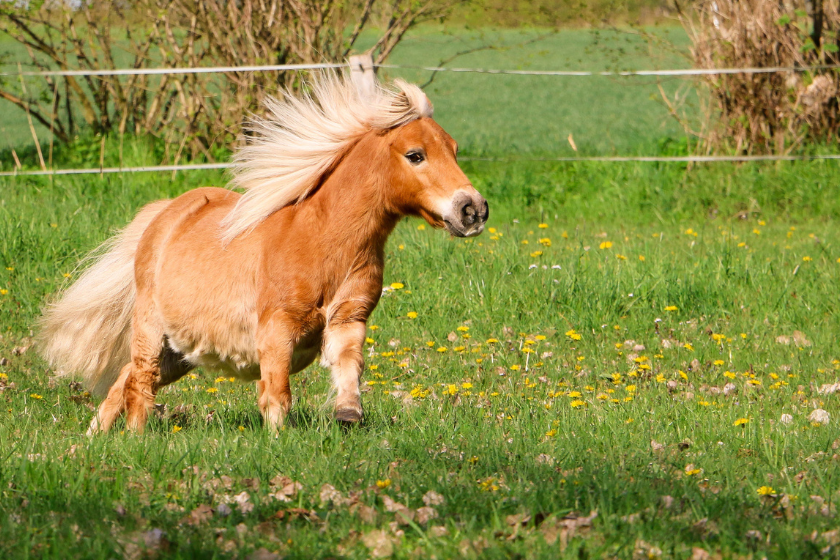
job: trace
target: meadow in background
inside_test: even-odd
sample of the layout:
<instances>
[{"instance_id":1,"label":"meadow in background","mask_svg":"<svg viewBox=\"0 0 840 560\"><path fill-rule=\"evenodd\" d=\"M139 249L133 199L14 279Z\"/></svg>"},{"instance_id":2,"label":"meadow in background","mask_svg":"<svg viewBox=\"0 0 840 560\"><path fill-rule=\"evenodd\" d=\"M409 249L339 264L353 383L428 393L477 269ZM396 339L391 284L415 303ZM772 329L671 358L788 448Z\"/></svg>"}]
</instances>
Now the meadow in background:
<instances>
[{"instance_id":1,"label":"meadow in background","mask_svg":"<svg viewBox=\"0 0 840 560\"><path fill-rule=\"evenodd\" d=\"M262 427L253 387L201 370L160 392L157 414L142 437L116 431L91 440L83 435L95 402L80 386L47 370L30 341L43 303L72 277L78 259L129 220L143 203L226 180L221 173L2 179L0 191L0 549L7 557L104 558L522 557L805 558L836 555L838 480L838 280L840 276L838 164L832 161L732 165L562 163L522 161L525 157L572 154L569 132L583 155L684 153L678 130L655 99L656 85L642 80L532 78L440 74L428 89L440 123L458 140L466 157L492 156L513 162L465 161L463 168L494 209L485 235L455 240L412 219L402 223L389 241L385 293L368 326L364 425L344 431L330 419L327 371L315 366L293 377L293 422L275 438ZM472 54L457 65L596 68L605 62L588 31L566 31L524 48ZM406 64L459 51L472 39L431 30L404 42L393 61ZM57 155L63 165L99 166L98 139ZM158 146L132 141L123 147L129 164L153 163ZM623 67L661 64L631 51ZM520 43L521 31L503 31L500 36ZM107 157L116 158L116 144L109 139Z\"/></svg>"}]
</instances>

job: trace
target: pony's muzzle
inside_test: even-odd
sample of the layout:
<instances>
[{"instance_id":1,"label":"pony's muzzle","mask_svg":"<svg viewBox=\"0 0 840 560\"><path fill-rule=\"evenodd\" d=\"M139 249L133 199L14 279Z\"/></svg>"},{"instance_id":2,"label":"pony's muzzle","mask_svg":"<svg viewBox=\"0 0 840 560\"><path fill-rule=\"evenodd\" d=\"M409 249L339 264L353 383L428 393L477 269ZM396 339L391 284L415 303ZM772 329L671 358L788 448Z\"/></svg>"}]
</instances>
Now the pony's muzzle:
<instances>
[{"instance_id":1,"label":"pony's muzzle","mask_svg":"<svg viewBox=\"0 0 840 560\"><path fill-rule=\"evenodd\" d=\"M476 191L472 188L472 192L458 191L452 199L452 206L451 213L444 220L447 229L450 233L459 237L472 237L481 233L489 216L489 206L486 200Z\"/></svg>"}]
</instances>

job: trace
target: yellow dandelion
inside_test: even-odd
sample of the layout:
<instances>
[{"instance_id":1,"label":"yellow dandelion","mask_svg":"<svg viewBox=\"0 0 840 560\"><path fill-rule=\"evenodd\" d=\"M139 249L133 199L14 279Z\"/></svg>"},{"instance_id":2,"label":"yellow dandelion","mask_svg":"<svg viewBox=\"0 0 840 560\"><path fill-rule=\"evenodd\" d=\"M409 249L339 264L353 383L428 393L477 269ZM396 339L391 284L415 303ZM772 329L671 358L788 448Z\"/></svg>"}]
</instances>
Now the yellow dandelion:
<instances>
[{"instance_id":1,"label":"yellow dandelion","mask_svg":"<svg viewBox=\"0 0 840 560\"><path fill-rule=\"evenodd\" d=\"M542 229L546 229L548 228L548 224L546 223L540 223L539 225L538 223L538 228Z\"/></svg>"},{"instance_id":2,"label":"yellow dandelion","mask_svg":"<svg viewBox=\"0 0 840 560\"><path fill-rule=\"evenodd\" d=\"M669 312L678 310L678 307L673 305L669 305L664 308L664 310Z\"/></svg>"},{"instance_id":3,"label":"yellow dandelion","mask_svg":"<svg viewBox=\"0 0 840 560\"><path fill-rule=\"evenodd\" d=\"M403 289L404 288L404 284L397 282L395 282L390 284L390 287L395 290Z\"/></svg>"},{"instance_id":4,"label":"yellow dandelion","mask_svg":"<svg viewBox=\"0 0 840 560\"><path fill-rule=\"evenodd\" d=\"M608 241L604 241L599 245L599 249L605 250L603 249L609 249L613 246L612 242Z\"/></svg>"},{"instance_id":5,"label":"yellow dandelion","mask_svg":"<svg viewBox=\"0 0 840 560\"><path fill-rule=\"evenodd\" d=\"M644 262L646 259L644 255L639 255L638 257L639 261Z\"/></svg>"},{"instance_id":6,"label":"yellow dandelion","mask_svg":"<svg viewBox=\"0 0 840 560\"><path fill-rule=\"evenodd\" d=\"M746 418L738 418L733 424L733 426L740 426L745 425L750 421Z\"/></svg>"},{"instance_id":7,"label":"yellow dandelion","mask_svg":"<svg viewBox=\"0 0 840 560\"><path fill-rule=\"evenodd\" d=\"M31 399L32 398L38 400L42 400L43 398L44 397L39 394L35 393L33 393L29 395Z\"/></svg>"},{"instance_id":8,"label":"yellow dandelion","mask_svg":"<svg viewBox=\"0 0 840 560\"><path fill-rule=\"evenodd\" d=\"M761 496L766 496L775 494L776 492L772 487L768 486L762 486L757 489L757 493Z\"/></svg>"},{"instance_id":9,"label":"yellow dandelion","mask_svg":"<svg viewBox=\"0 0 840 560\"><path fill-rule=\"evenodd\" d=\"M575 400L571 401L570 406L573 408L579 408L585 406L585 401L581 400Z\"/></svg>"},{"instance_id":10,"label":"yellow dandelion","mask_svg":"<svg viewBox=\"0 0 840 560\"><path fill-rule=\"evenodd\" d=\"M809 256L804 256L802 260L804 261L802 262L808 262L812 261L812 258Z\"/></svg>"},{"instance_id":11,"label":"yellow dandelion","mask_svg":"<svg viewBox=\"0 0 840 560\"><path fill-rule=\"evenodd\" d=\"M461 332L465 332L469 331L469 327L467 326L462 326L464 325L457 327L456 330Z\"/></svg>"},{"instance_id":12,"label":"yellow dandelion","mask_svg":"<svg viewBox=\"0 0 840 560\"><path fill-rule=\"evenodd\" d=\"M218 392L218 389L214 387L213 387L206 389L206 392L210 393L214 393Z\"/></svg>"},{"instance_id":13,"label":"yellow dandelion","mask_svg":"<svg viewBox=\"0 0 840 560\"><path fill-rule=\"evenodd\" d=\"M542 255L544 253L541 251L535 251L531 253L530 252L530 257L535 258L536 258Z\"/></svg>"},{"instance_id":14,"label":"yellow dandelion","mask_svg":"<svg viewBox=\"0 0 840 560\"><path fill-rule=\"evenodd\" d=\"M175 433L176 433L182 430L182 428L181 427L176 425L176 426L173 427L172 432Z\"/></svg>"},{"instance_id":15,"label":"yellow dandelion","mask_svg":"<svg viewBox=\"0 0 840 560\"><path fill-rule=\"evenodd\" d=\"M383 480L378 480L377 479L376 484L378 488L382 489L386 488L391 485L391 479L385 479Z\"/></svg>"},{"instance_id":16,"label":"yellow dandelion","mask_svg":"<svg viewBox=\"0 0 840 560\"><path fill-rule=\"evenodd\" d=\"M417 226L417 230L418 230L422 231L426 229L426 225L425 224L421 224Z\"/></svg>"},{"instance_id":17,"label":"yellow dandelion","mask_svg":"<svg viewBox=\"0 0 840 560\"><path fill-rule=\"evenodd\" d=\"M415 319L418 317L418 313L414 311L411 311L407 313L407 317L410 319Z\"/></svg>"},{"instance_id":18,"label":"yellow dandelion","mask_svg":"<svg viewBox=\"0 0 840 560\"><path fill-rule=\"evenodd\" d=\"M9 293L7 289L0 289L0 295L7 295Z\"/></svg>"},{"instance_id":19,"label":"yellow dandelion","mask_svg":"<svg viewBox=\"0 0 840 560\"><path fill-rule=\"evenodd\" d=\"M437 348L437 352L442 353L448 352L446 351L449 350L445 347L442 346Z\"/></svg>"}]
</instances>

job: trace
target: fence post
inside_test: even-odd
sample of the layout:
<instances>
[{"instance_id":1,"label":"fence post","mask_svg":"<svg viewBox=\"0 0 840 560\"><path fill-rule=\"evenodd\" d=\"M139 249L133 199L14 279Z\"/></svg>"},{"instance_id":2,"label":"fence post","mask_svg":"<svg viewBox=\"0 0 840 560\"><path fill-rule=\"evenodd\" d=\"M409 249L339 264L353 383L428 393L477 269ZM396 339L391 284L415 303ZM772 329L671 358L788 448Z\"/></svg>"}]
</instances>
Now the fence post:
<instances>
[{"instance_id":1,"label":"fence post","mask_svg":"<svg viewBox=\"0 0 840 560\"><path fill-rule=\"evenodd\" d=\"M374 72L372 54L362 54L349 57L349 62L351 73L351 79L357 90L361 98L369 98L373 97L376 86L376 78Z\"/></svg>"}]
</instances>

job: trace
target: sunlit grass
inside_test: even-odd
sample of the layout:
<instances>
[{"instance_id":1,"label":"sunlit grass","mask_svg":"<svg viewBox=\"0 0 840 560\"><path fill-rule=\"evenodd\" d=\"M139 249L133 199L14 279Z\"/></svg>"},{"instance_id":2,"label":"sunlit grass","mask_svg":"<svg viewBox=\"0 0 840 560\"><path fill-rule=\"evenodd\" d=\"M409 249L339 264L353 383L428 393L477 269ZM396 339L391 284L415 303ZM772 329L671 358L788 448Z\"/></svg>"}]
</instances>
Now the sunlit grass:
<instances>
[{"instance_id":1,"label":"sunlit grass","mask_svg":"<svg viewBox=\"0 0 840 560\"><path fill-rule=\"evenodd\" d=\"M758 552L805 559L831 543L837 489L836 386L840 354L836 290L840 276L840 254L832 213L811 217L799 206L740 214L728 210L738 200L722 201L720 214L686 210L695 194L660 185L678 210L674 220L634 206L606 210L609 219L588 213L600 195L590 191L553 203L542 193L530 205L515 201L522 189L495 198L490 228L478 239L452 239L414 219L401 224L389 243L384 297L371 319L365 344L365 424L345 432L330 419L328 373L316 366L293 378L295 401L290 424L275 439L262 427L253 387L201 370L162 391L146 435L125 434L121 421L110 435L88 439L83 434L97 400L46 369L33 348L21 352L46 296L62 285L80 255L128 218L136 205L189 184L99 181L9 184L4 205L0 308L3 312L1 386L0 548L12 556L65 557L69 546L89 558L138 557L143 546L170 557L242 557L261 547L283 555L369 557L375 550L401 557L505 556L546 557L589 555L689 557L694 546L729 556ZM498 177L493 169L473 169L475 184L486 186ZM715 191L715 174L701 175L700 187ZM43 206L32 192L37 188L57 202ZM649 184L650 171L638 170L639 182ZM643 188L628 178L624 190ZM820 200L813 190L803 200Z\"/></svg>"}]
</instances>

